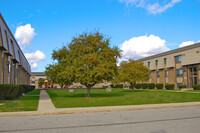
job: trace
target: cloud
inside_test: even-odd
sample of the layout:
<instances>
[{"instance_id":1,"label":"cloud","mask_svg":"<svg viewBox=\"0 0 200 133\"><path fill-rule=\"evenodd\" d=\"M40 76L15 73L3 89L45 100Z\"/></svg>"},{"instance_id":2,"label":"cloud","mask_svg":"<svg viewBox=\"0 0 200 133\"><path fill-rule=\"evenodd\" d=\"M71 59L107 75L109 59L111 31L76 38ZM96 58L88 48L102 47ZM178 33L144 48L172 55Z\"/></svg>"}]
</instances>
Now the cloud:
<instances>
[{"instance_id":1,"label":"cloud","mask_svg":"<svg viewBox=\"0 0 200 133\"><path fill-rule=\"evenodd\" d=\"M185 41L187 42L182 42L179 46L179 47L183 47L194 44L196 42L192 41Z\"/></svg>"},{"instance_id":2,"label":"cloud","mask_svg":"<svg viewBox=\"0 0 200 133\"><path fill-rule=\"evenodd\" d=\"M152 0L119 0L119 2L124 3L128 6L130 5L131 6L140 7L146 9L149 13L154 14L156 14L164 12L169 8L173 7L176 3L180 2L182 0L166 0L162 2L156 1L157 2L152 2Z\"/></svg>"},{"instance_id":3,"label":"cloud","mask_svg":"<svg viewBox=\"0 0 200 133\"><path fill-rule=\"evenodd\" d=\"M44 53L38 50L34 53L26 53L25 56L30 63L31 64L31 68L32 70L36 70L37 68L37 64L38 62L46 59L46 57Z\"/></svg>"},{"instance_id":4,"label":"cloud","mask_svg":"<svg viewBox=\"0 0 200 133\"><path fill-rule=\"evenodd\" d=\"M21 48L26 47L30 45L31 45L32 40L36 34L34 31L35 29L31 27L31 24L25 24L27 25L17 27L15 34L15 38L19 41L17 42L23 47Z\"/></svg>"},{"instance_id":5,"label":"cloud","mask_svg":"<svg viewBox=\"0 0 200 133\"><path fill-rule=\"evenodd\" d=\"M129 40L124 42L120 47L120 48L123 52L122 53L122 59L120 60L126 60L131 58L133 59L137 59L153 55L164 52L169 50L170 49L166 47L166 41L161 39L160 37L154 35L150 35L150 36L145 35L145 36L134 37L130 39Z\"/></svg>"}]
</instances>

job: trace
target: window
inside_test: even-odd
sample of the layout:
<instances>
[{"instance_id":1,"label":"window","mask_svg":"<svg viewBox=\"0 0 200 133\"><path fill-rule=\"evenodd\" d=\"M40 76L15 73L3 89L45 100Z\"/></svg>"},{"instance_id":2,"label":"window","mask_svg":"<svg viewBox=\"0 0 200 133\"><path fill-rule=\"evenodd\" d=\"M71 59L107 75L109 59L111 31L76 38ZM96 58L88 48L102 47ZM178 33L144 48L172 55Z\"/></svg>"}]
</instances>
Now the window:
<instances>
[{"instance_id":1,"label":"window","mask_svg":"<svg viewBox=\"0 0 200 133\"><path fill-rule=\"evenodd\" d=\"M151 71L149 74L149 78L151 78Z\"/></svg>"},{"instance_id":2,"label":"window","mask_svg":"<svg viewBox=\"0 0 200 133\"><path fill-rule=\"evenodd\" d=\"M166 66L167 60L167 58L164 58L164 63Z\"/></svg>"},{"instance_id":3,"label":"window","mask_svg":"<svg viewBox=\"0 0 200 133\"><path fill-rule=\"evenodd\" d=\"M156 60L156 66L158 66L158 60Z\"/></svg>"},{"instance_id":4,"label":"window","mask_svg":"<svg viewBox=\"0 0 200 133\"><path fill-rule=\"evenodd\" d=\"M32 81L31 84L35 84L35 81Z\"/></svg>"},{"instance_id":5,"label":"window","mask_svg":"<svg viewBox=\"0 0 200 133\"><path fill-rule=\"evenodd\" d=\"M178 69L177 71L176 69L176 76L183 76L183 70L182 69Z\"/></svg>"},{"instance_id":6,"label":"window","mask_svg":"<svg viewBox=\"0 0 200 133\"><path fill-rule=\"evenodd\" d=\"M159 71L157 71L157 78L159 78Z\"/></svg>"},{"instance_id":7,"label":"window","mask_svg":"<svg viewBox=\"0 0 200 133\"><path fill-rule=\"evenodd\" d=\"M166 70L165 73L165 77L168 77L168 70Z\"/></svg>"},{"instance_id":8,"label":"window","mask_svg":"<svg viewBox=\"0 0 200 133\"><path fill-rule=\"evenodd\" d=\"M150 67L150 62L148 62L148 67Z\"/></svg>"},{"instance_id":9,"label":"window","mask_svg":"<svg viewBox=\"0 0 200 133\"><path fill-rule=\"evenodd\" d=\"M180 63L182 59L182 56L180 54L179 56L175 56L175 59L176 63Z\"/></svg>"}]
</instances>

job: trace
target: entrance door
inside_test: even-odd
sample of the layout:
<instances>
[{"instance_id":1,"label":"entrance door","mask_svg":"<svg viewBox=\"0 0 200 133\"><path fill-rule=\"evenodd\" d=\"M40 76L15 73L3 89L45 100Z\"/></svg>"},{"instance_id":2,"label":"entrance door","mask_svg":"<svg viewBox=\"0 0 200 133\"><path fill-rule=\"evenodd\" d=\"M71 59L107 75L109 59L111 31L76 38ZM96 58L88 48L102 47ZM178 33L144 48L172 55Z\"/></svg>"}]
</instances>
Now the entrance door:
<instances>
[{"instance_id":1,"label":"entrance door","mask_svg":"<svg viewBox=\"0 0 200 133\"><path fill-rule=\"evenodd\" d=\"M191 89L193 85L197 85L198 83L198 73L196 65L195 67L189 67L189 86Z\"/></svg>"}]
</instances>

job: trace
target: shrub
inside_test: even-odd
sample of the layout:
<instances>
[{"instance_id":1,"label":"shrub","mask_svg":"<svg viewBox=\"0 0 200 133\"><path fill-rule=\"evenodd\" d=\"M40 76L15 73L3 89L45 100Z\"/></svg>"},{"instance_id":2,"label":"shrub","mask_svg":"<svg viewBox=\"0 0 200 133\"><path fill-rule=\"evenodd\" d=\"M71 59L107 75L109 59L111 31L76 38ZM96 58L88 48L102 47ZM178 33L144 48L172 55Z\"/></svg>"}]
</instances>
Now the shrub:
<instances>
[{"instance_id":1,"label":"shrub","mask_svg":"<svg viewBox=\"0 0 200 133\"><path fill-rule=\"evenodd\" d=\"M134 86L136 89L140 89L142 86L142 84L138 83L136 84L134 84Z\"/></svg>"},{"instance_id":2,"label":"shrub","mask_svg":"<svg viewBox=\"0 0 200 133\"><path fill-rule=\"evenodd\" d=\"M183 89L181 88L186 88L188 86L184 85L179 85L178 88Z\"/></svg>"},{"instance_id":3,"label":"shrub","mask_svg":"<svg viewBox=\"0 0 200 133\"><path fill-rule=\"evenodd\" d=\"M25 85L15 85L1 84L0 87L0 100L9 100L14 99L22 95L22 93L26 93L30 91L34 90L35 86Z\"/></svg>"},{"instance_id":4,"label":"shrub","mask_svg":"<svg viewBox=\"0 0 200 133\"><path fill-rule=\"evenodd\" d=\"M19 96L20 96L21 91L20 93L20 87L16 85L11 85L3 84L1 85L0 86L0 99L2 100L6 100L13 99Z\"/></svg>"},{"instance_id":5,"label":"shrub","mask_svg":"<svg viewBox=\"0 0 200 133\"><path fill-rule=\"evenodd\" d=\"M193 89L196 90L200 90L200 85L193 85Z\"/></svg>"},{"instance_id":6,"label":"shrub","mask_svg":"<svg viewBox=\"0 0 200 133\"><path fill-rule=\"evenodd\" d=\"M123 84L116 84L118 85L111 84L111 88L123 88Z\"/></svg>"},{"instance_id":7,"label":"shrub","mask_svg":"<svg viewBox=\"0 0 200 133\"><path fill-rule=\"evenodd\" d=\"M163 84L157 84L155 85L157 89L163 89Z\"/></svg>"},{"instance_id":8,"label":"shrub","mask_svg":"<svg viewBox=\"0 0 200 133\"><path fill-rule=\"evenodd\" d=\"M143 89L147 89L148 88L148 84L147 83L143 83L141 84L142 88Z\"/></svg>"},{"instance_id":9,"label":"shrub","mask_svg":"<svg viewBox=\"0 0 200 133\"><path fill-rule=\"evenodd\" d=\"M166 84L165 87L167 90L174 90L175 85L173 84Z\"/></svg>"},{"instance_id":10,"label":"shrub","mask_svg":"<svg viewBox=\"0 0 200 133\"><path fill-rule=\"evenodd\" d=\"M149 83L148 86L149 89L155 89L155 84L153 83Z\"/></svg>"},{"instance_id":11,"label":"shrub","mask_svg":"<svg viewBox=\"0 0 200 133\"><path fill-rule=\"evenodd\" d=\"M22 87L23 87L24 91L23 89L23 93L27 93L35 89L35 86L29 85L18 85Z\"/></svg>"}]
</instances>

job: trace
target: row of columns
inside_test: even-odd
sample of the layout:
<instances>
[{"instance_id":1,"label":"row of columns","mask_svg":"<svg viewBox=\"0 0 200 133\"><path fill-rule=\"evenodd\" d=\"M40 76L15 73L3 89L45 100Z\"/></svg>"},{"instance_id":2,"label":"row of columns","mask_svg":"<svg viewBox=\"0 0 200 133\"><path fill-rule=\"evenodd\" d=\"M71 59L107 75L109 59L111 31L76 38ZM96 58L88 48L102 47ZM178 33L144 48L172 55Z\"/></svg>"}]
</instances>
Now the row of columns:
<instances>
[{"instance_id":1,"label":"row of columns","mask_svg":"<svg viewBox=\"0 0 200 133\"><path fill-rule=\"evenodd\" d=\"M0 50L0 84L30 84L30 75L19 63L15 63L12 59L12 56L10 56L1 49Z\"/></svg>"}]
</instances>

